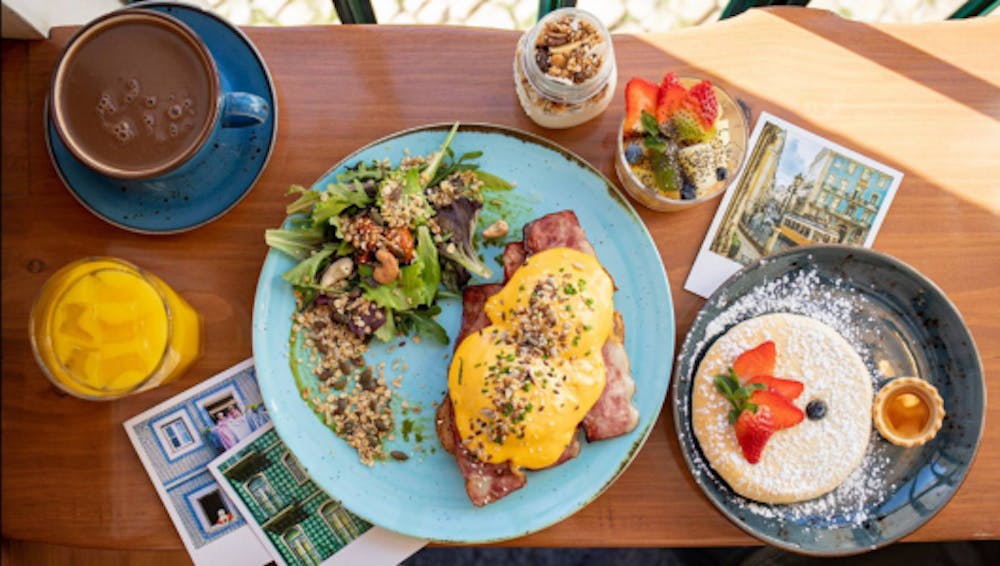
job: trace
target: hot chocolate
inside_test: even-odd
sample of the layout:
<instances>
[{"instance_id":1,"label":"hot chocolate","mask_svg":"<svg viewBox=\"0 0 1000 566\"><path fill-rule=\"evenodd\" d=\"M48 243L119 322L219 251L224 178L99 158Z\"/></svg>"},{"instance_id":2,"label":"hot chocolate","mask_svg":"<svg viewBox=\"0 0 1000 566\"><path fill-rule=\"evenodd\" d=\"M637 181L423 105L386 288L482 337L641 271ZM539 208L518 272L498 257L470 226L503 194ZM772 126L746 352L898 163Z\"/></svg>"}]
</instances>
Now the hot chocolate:
<instances>
[{"instance_id":1,"label":"hot chocolate","mask_svg":"<svg viewBox=\"0 0 1000 566\"><path fill-rule=\"evenodd\" d=\"M82 162L104 174L124 178L151 177L171 170L197 152L211 131L217 111L218 81L213 62L203 45L185 25L159 13L142 10L127 10L97 22L82 31L68 46L54 77L52 99L54 120L68 146Z\"/></svg>"}]
</instances>

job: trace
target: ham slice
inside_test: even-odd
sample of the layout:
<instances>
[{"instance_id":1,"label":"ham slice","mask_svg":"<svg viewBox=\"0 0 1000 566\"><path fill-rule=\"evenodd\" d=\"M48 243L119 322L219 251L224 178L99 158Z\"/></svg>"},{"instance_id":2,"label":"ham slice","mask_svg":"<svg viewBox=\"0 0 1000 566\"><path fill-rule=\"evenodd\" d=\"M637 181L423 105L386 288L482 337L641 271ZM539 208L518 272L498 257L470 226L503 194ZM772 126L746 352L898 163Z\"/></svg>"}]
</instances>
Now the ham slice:
<instances>
[{"instance_id":1,"label":"ham slice","mask_svg":"<svg viewBox=\"0 0 1000 566\"><path fill-rule=\"evenodd\" d=\"M616 437L632 431L638 424L639 412L632 402L635 390L635 382L631 375L629 361L624 346L624 323L619 312L615 310L612 334L602 348L602 354L607 371L606 384L601 396L581 422L588 442Z\"/></svg>"},{"instance_id":2,"label":"ham slice","mask_svg":"<svg viewBox=\"0 0 1000 566\"><path fill-rule=\"evenodd\" d=\"M436 430L444 448L454 455L460 471L466 481L466 489L468 497L475 506L479 507L495 501L524 486L526 482L525 475L517 473L511 468L509 462L494 464L480 461L462 445L457 427L454 421L454 413L450 398L446 395L436 412Z\"/></svg>"},{"instance_id":3,"label":"ham slice","mask_svg":"<svg viewBox=\"0 0 1000 566\"><path fill-rule=\"evenodd\" d=\"M535 253L556 247L564 247L573 249L596 256L595 250L587 239L585 233L574 212L569 209L564 211L548 214L525 225L524 230L524 247L528 254Z\"/></svg>"},{"instance_id":4,"label":"ham slice","mask_svg":"<svg viewBox=\"0 0 1000 566\"><path fill-rule=\"evenodd\" d=\"M507 244L502 255L502 260L504 272L504 282L507 283L514 273L523 263L527 257L527 253L522 242L512 242Z\"/></svg>"},{"instance_id":5,"label":"ham slice","mask_svg":"<svg viewBox=\"0 0 1000 566\"><path fill-rule=\"evenodd\" d=\"M624 322L616 310L612 335L601 349L608 373L604 391L581 424L589 442L622 435L634 429L638 422L638 411L631 403L635 388L624 346ZM467 494L474 505L482 506L499 499L524 486L526 482L524 475L511 468L508 462L493 464L480 461L462 445L461 438L454 420L454 413L450 398L447 394L436 411L436 430L443 447L455 456L459 469L466 481ZM524 242L509 243L503 252L504 282L508 280L530 254L554 247L566 247L596 255L574 213L568 210L544 216L526 225L524 229ZM467 287L463 293L463 311L460 331L455 341L456 347L467 336L491 324L483 308L487 299L502 289L502 285L487 284ZM580 441L576 437L554 465L558 465L578 455L580 450Z\"/></svg>"}]
</instances>

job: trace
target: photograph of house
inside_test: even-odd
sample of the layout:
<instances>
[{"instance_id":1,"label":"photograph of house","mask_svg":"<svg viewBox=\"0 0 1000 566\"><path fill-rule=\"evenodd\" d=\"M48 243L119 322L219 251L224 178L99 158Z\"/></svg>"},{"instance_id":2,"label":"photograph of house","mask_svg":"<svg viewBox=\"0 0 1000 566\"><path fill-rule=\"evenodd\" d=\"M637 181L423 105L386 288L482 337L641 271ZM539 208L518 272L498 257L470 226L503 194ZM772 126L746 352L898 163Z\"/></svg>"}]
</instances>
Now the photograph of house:
<instances>
[{"instance_id":1,"label":"photograph of house","mask_svg":"<svg viewBox=\"0 0 1000 566\"><path fill-rule=\"evenodd\" d=\"M179 521L178 529L183 529L193 547L197 549L243 525L244 521L206 467L209 462L268 422L269 418L258 389L253 366L247 366L220 380L211 380L163 403L126 423L126 427L153 481L161 486L166 504L172 507Z\"/></svg>"},{"instance_id":2,"label":"photograph of house","mask_svg":"<svg viewBox=\"0 0 1000 566\"><path fill-rule=\"evenodd\" d=\"M796 246L825 243L863 245L892 189L894 177L877 168L861 163L846 151L832 149L821 141L794 129L770 122L764 125L752 149L728 207L710 247L711 251L746 266L759 258Z\"/></svg>"},{"instance_id":3,"label":"photograph of house","mask_svg":"<svg viewBox=\"0 0 1000 566\"><path fill-rule=\"evenodd\" d=\"M332 499L311 480L294 456L283 443L275 430L270 428L230 455L213 464L218 476L223 478L242 503L248 515L247 519L256 523L258 535L263 534L286 563L300 565L318 565L371 528L370 524L352 514L337 501Z\"/></svg>"}]
</instances>

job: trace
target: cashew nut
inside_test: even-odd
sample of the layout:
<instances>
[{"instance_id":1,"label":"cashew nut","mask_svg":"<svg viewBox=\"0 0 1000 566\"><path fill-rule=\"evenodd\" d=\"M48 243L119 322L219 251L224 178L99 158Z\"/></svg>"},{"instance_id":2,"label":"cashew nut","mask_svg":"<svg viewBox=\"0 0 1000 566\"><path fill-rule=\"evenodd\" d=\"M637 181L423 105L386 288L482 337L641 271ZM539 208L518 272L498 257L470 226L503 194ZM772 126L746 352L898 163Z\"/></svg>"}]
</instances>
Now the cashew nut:
<instances>
[{"instance_id":1,"label":"cashew nut","mask_svg":"<svg viewBox=\"0 0 1000 566\"><path fill-rule=\"evenodd\" d=\"M394 280L399 276L400 272L397 259L392 253L384 249L379 249L375 255L379 265L374 269L373 276L376 281L381 284L387 284Z\"/></svg>"},{"instance_id":2,"label":"cashew nut","mask_svg":"<svg viewBox=\"0 0 1000 566\"><path fill-rule=\"evenodd\" d=\"M504 220L500 219L495 222L483 231L482 236L487 239L496 239L507 235L509 230L509 226Z\"/></svg>"},{"instance_id":3,"label":"cashew nut","mask_svg":"<svg viewBox=\"0 0 1000 566\"><path fill-rule=\"evenodd\" d=\"M353 272L353 262L351 258L347 257L343 257L329 265L324 271L320 280L320 286L326 288L331 288L337 283L349 277Z\"/></svg>"}]
</instances>

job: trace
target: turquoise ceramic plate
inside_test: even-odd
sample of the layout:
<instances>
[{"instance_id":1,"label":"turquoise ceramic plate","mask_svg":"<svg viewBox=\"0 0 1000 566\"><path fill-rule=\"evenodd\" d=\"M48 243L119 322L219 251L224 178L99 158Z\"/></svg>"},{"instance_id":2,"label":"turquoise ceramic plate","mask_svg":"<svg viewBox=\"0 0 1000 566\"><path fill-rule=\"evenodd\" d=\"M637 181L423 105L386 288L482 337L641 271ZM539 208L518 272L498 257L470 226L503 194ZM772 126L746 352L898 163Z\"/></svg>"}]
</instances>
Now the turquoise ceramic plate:
<instances>
[{"instance_id":1,"label":"turquoise ceramic plate","mask_svg":"<svg viewBox=\"0 0 1000 566\"><path fill-rule=\"evenodd\" d=\"M972 337L956 308L933 282L897 259L869 249L837 245L796 247L745 267L725 282L700 310L678 355L673 391L674 419L681 449L694 477L710 501L740 528L768 543L795 552L824 556L848 555L868 551L893 542L913 532L941 510L959 488L975 456L983 432L986 398L981 364ZM714 341L737 323L769 312L794 312L817 318L836 327L857 349L875 377L876 392L891 378L917 375L935 385L944 400L946 415L941 432L925 446L907 449L890 444L872 431L868 456L856 472L829 496L790 505L758 505L736 494L707 464L693 433L690 416L692 380L701 358Z\"/></svg>"},{"instance_id":2,"label":"turquoise ceramic plate","mask_svg":"<svg viewBox=\"0 0 1000 566\"><path fill-rule=\"evenodd\" d=\"M452 348L424 342L374 346L367 356L368 363L407 364L400 393L409 406L420 406L420 414L396 412L397 423L410 419L413 428L405 441L399 431L388 447L411 454L409 461L380 463L370 468L360 464L353 450L326 428L301 398L289 364L290 319L294 306L291 289L281 276L294 262L272 250L264 263L255 298L253 348L261 390L280 434L316 481L333 497L370 522L407 535L448 542L478 543L520 537L562 520L592 501L625 469L640 448L659 414L667 391L673 356L674 329L672 304L666 275L656 248L639 217L610 181L579 157L549 141L518 131L490 125L465 125L459 131L451 146L457 154L481 150L480 167L517 184L515 189L500 196L505 217L518 233L525 222L555 210L574 209L603 263L619 285L614 300L626 323L626 344L637 386L635 401L642 417L636 429L626 436L585 445L579 457L552 469L529 474L526 487L484 508L475 508L466 497L463 479L452 456L441 449L434 431L434 405L446 392L446 373ZM359 161L388 158L396 164L408 149L413 156L431 153L441 144L450 125L435 125L397 133L372 144L351 155L315 183L320 187L346 166ZM452 338L458 332L461 310L460 300L445 300L440 320ZM501 270L493 258L501 249L490 246L483 251L498 280ZM483 223L489 222L490 214L484 213Z\"/></svg>"}]
</instances>

